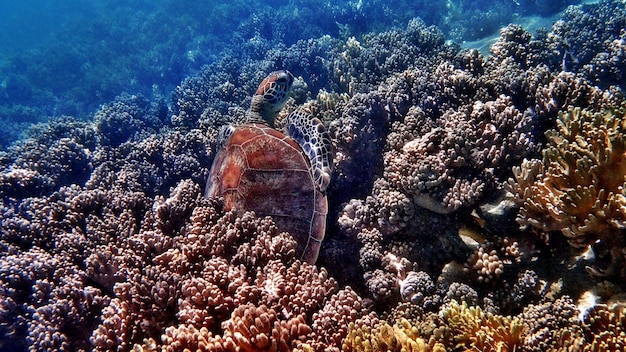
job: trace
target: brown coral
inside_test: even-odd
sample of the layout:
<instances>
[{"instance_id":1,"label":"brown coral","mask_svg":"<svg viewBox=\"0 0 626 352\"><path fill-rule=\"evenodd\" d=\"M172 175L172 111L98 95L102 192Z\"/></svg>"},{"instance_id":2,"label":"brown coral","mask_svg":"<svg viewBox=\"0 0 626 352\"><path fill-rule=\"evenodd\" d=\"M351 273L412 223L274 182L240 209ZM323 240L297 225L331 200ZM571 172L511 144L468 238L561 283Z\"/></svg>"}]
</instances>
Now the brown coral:
<instances>
[{"instance_id":1,"label":"brown coral","mask_svg":"<svg viewBox=\"0 0 626 352\"><path fill-rule=\"evenodd\" d=\"M554 301L550 301L539 304L527 306L520 316L525 325L523 341L526 350L533 352L538 352L550 350L558 350L565 349L571 346L580 346L582 343L582 330L577 320L578 310L572 299L568 296L564 296Z\"/></svg>"},{"instance_id":2,"label":"brown coral","mask_svg":"<svg viewBox=\"0 0 626 352\"><path fill-rule=\"evenodd\" d=\"M594 246L601 256L610 257L613 265L623 261L624 257L622 249L626 247L624 232L626 217L626 186L625 182L626 170L626 120L623 109L607 110L596 113L578 108L571 108L566 112L560 113L557 123L558 130L552 130L546 134L550 143L544 152L543 164L536 161L525 161L521 167L513 168L516 181L510 183L522 207L518 219L521 224L534 226L546 231L560 231L567 237L570 244L576 247Z\"/></svg>"},{"instance_id":3,"label":"brown coral","mask_svg":"<svg viewBox=\"0 0 626 352\"><path fill-rule=\"evenodd\" d=\"M622 351L626 349L626 307L621 304L616 304L610 307L606 305L599 305L591 309L584 320L582 326L587 338L587 342L582 350L585 352L615 351Z\"/></svg>"},{"instance_id":4,"label":"brown coral","mask_svg":"<svg viewBox=\"0 0 626 352\"><path fill-rule=\"evenodd\" d=\"M368 310L365 303L362 298L355 293L349 286L335 294L331 298L322 309L313 315L313 333L309 342L311 346L317 350L321 350L325 344L330 348L338 349L344 339L348 333L348 327L350 323L367 314Z\"/></svg>"},{"instance_id":5,"label":"brown coral","mask_svg":"<svg viewBox=\"0 0 626 352\"><path fill-rule=\"evenodd\" d=\"M113 286L115 297L104 310L103 321L91 337L96 350L105 350L113 346L127 346L139 345L145 340L155 347L173 351L181 349L239 351L273 350L286 351L305 345L323 349L342 340L347 332L339 327L325 329L321 324L329 314L346 326L367 312L359 296L349 289L338 296L333 296L337 289L336 281L327 274L326 270L295 260L295 242L288 233L280 233L271 218L258 218L250 212L237 216L232 212L224 212L216 201L200 198L198 185L185 181L173 190L169 198L157 200L140 232L128 239L134 246L122 247L123 255L106 255L93 260L116 272L111 276L124 279ZM156 250L148 245L166 229L173 236L167 247Z\"/></svg>"}]
</instances>

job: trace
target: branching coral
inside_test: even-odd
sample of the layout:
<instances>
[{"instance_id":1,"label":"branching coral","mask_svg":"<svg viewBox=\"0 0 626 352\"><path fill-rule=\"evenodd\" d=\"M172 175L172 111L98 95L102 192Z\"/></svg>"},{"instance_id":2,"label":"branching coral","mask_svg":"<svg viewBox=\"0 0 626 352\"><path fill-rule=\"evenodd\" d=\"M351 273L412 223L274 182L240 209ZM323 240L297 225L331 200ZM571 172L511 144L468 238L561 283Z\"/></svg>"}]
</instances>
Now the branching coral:
<instances>
[{"instance_id":1,"label":"branching coral","mask_svg":"<svg viewBox=\"0 0 626 352\"><path fill-rule=\"evenodd\" d=\"M366 316L369 310L365 301L349 287L346 288L334 294L321 310L313 314L313 333L308 341L309 345L316 350L320 350L324 348L328 351L332 349L336 350L340 347L342 342L348 333L348 326L361 317Z\"/></svg>"},{"instance_id":2,"label":"branching coral","mask_svg":"<svg viewBox=\"0 0 626 352\"><path fill-rule=\"evenodd\" d=\"M494 175L521 156L532 152L536 147L529 130L532 123L528 113L522 113L515 108L508 97L500 96L497 100L485 103L477 102L470 108L447 112L436 122L436 126L404 145L399 153L391 151L385 157L386 165L385 176L395 188L402 190L418 205L439 213L450 213L464 206L470 206L478 200L494 180Z\"/></svg>"},{"instance_id":3,"label":"branching coral","mask_svg":"<svg viewBox=\"0 0 626 352\"><path fill-rule=\"evenodd\" d=\"M521 347L524 327L521 321L517 318L504 317L488 313L484 313L480 307L468 307L466 303L460 305L453 301L450 306L443 311L443 315L454 334L454 339L458 346L470 351L515 351Z\"/></svg>"},{"instance_id":4,"label":"branching coral","mask_svg":"<svg viewBox=\"0 0 626 352\"><path fill-rule=\"evenodd\" d=\"M582 327L586 337L587 341L582 351L587 352L614 351L622 351L626 349L626 307L622 304L615 304L610 307L606 305L599 305L593 308L586 316L582 324Z\"/></svg>"},{"instance_id":5,"label":"branching coral","mask_svg":"<svg viewBox=\"0 0 626 352\"><path fill-rule=\"evenodd\" d=\"M153 133L159 130L163 126L167 111L164 105L157 105L151 106L150 102L141 95L135 96L121 95L112 103L103 105L96 113L94 117L95 122L94 127L99 144L105 146L117 146L131 139L138 133L152 132Z\"/></svg>"},{"instance_id":6,"label":"branching coral","mask_svg":"<svg viewBox=\"0 0 626 352\"><path fill-rule=\"evenodd\" d=\"M389 253L399 258L404 258L423 271L434 273L442 268L451 258L463 262L468 252L458 237L458 225L447 215L470 207L483 198L487 191L498 187L509 167L519 162L524 155L531 155L538 147L532 134L533 114L531 110L519 111L509 97L503 95L492 101L468 103L473 99L471 87L477 84L475 77L448 64L440 64L432 78L437 84L432 88L420 72L408 70L391 78L376 93L385 96L387 114L395 120L391 123L384 150L382 175L374 181L370 196L362 200L353 200L346 204L339 220L340 226L361 241L360 260L370 292L375 299L388 300L396 295L399 286L393 280L404 279L384 268L383 258ZM502 275L502 265L494 262L482 276L496 277ZM448 110L442 110L441 105L448 106Z\"/></svg>"},{"instance_id":7,"label":"branching coral","mask_svg":"<svg viewBox=\"0 0 626 352\"><path fill-rule=\"evenodd\" d=\"M349 352L366 352L383 351L398 352L402 351L423 352L443 352L447 351L446 346L434 336L424 338L420 336L420 330L405 318L400 318L393 324L384 321L374 327L366 326L356 327L358 326L352 323L349 334L343 344L342 351Z\"/></svg>"},{"instance_id":8,"label":"branching coral","mask_svg":"<svg viewBox=\"0 0 626 352\"><path fill-rule=\"evenodd\" d=\"M105 350L111 345L130 346L149 339L166 350L189 348L210 350L214 348L230 351L280 350L287 351L305 344L323 348L342 340L347 331L338 327L327 329L320 326L330 316L346 325L366 312L360 297L348 289L333 297L337 289L335 280L329 277L326 270L295 260L295 241L286 233L281 233L270 218L259 219L249 212L237 217L234 212L223 212L218 203L201 198L199 187L187 180L174 190L171 197L156 204L141 231L128 240L146 243L146 236L161 236L164 229L174 236L165 249L145 251L145 247L123 247L123 255L100 259L105 264L98 267L111 267L116 269L115 277L125 277L124 281L116 282L113 287L115 296L104 311L102 324L93 332L92 341L98 350ZM107 250L112 251L117 244L112 243ZM184 221L175 218L185 216Z\"/></svg>"},{"instance_id":9,"label":"branching coral","mask_svg":"<svg viewBox=\"0 0 626 352\"><path fill-rule=\"evenodd\" d=\"M415 19L405 28L357 37L311 39L286 47L253 32L257 21L242 24L251 35L240 52L229 54L182 83L173 94L170 113L138 97L123 97L101 108L91 123L62 119L34 132L31 138L0 156L0 350L13 344L17 349L50 350L259 350L336 351L343 345L346 350L401 349L434 350L515 348L536 351L563 348L623 348L611 341L622 337L623 312L591 307L582 321L574 305L565 298L552 302L541 295L546 273L539 267L554 253L536 238L528 250L521 232L497 233L474 246L474 256L459 236L459 226L472 220L468 215L511 175L511 167L536 155L545 129L552 128L558 112L570 104L588 109L563 113L556 132L549 133L544 165L535 158L516 171L524 221L530 226L562 231L576 245L593 245L599 258L623 264L624 234L623 200L624 152L623 108L597 113L603 106L618 105L622 95L618 86L602 91L593 84L619 84L623 79L623 9L623 3L604 1L596 6L620 17L606 25L601 44L569 41L580 22L589 19L588 28L604 25L580 11L569 11L575 23L559 23L552 32L539 32L535 37L515 25L505 29L490 58L446 44L440 31ZM319 268L294 260L295 242L287 233L281 233L271 219L223 211L219 202L202 199L201 190L212 158L218 126L241 120L258 81L269 71L285 67L304 79L285 109L285 114L315 95L318 99L304 104L328 125L336 151L334 180L328 192L331 214L340 214L337 228L331 218ZM401 299L411 303L403 314L389 312ZM279 22L267 30L282 37L284 29ZM560 268L549 267L555 276L564 275ZM520 313L515 319L493 315ZM371 308L384 312L380 321ZM577 206L578 201L590 202L586 208ZM572 67L578 53L583 60ZM362 292L376 301L361 299Z\"/></svg>"},{"instance_id":10,"label":"branching coral","mask_svg":"<svg viewBox=\"0 0 626 352\"><path fill-rule=\"evenodd\" d=\"M523 321L525 326L524 331L523 344L526 350L536 352L551 350L558 350L572 346L581 345L582 330L578 323L577 318L578 310L572 299L568 296L564 296L552 302L552 301L534 305L530 305L524 309L520 317Z\"/></svg>"},{"instance_id":11,"label":"branching coral","mask_svg":"<svg viewBox=\"0 0 626 352\"><path fill-rule=\"evenodd\" d=\"M596 113L578 108L571 108L566 112L560 113L557 125L558 130L551 130L546 134L550 144L544 151L543 163L535 161L526 161L519 167L513 168L516 181L510 183L522 207L517 220L523 225L530 225L546 231L560 231L567 237L570 244L577 247L593 246L598 250L601 257L610 256L612 264L622 263L624 256L623 250L626 246L624 231L626 218L626 190L625 186L626 166L626 120L623 109L607 110Z\"/></svg>"},{"instance_id":12,"label":"branching coral","mask_svg":"<svg viewBox=\"0 0 626 352\"><path fill-rule=\"evenodd\" d=\"M452 300L437 313L424 313L417 305L401 304L391 311L387 320L369 316L350 324L350 329L343 344L343 351L526 351L531 352L548 351L622 351L624 347L624 325L626 321L626 310L622 304L607 305L599 304L590 309L582 320L579 316L579 311L571 298L565 296L556 300L526 307L522 313L512 317L493 314L473 304L462 303Z\"/></svg>"}]
</instances>

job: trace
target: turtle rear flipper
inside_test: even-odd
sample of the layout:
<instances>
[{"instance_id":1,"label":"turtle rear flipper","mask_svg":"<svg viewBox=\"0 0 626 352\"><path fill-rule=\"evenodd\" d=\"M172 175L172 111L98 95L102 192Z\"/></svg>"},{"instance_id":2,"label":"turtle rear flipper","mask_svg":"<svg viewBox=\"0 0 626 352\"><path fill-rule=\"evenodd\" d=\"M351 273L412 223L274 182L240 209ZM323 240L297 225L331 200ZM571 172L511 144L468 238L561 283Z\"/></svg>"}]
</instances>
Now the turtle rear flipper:
<instances>
[{"instance_id":1,"label":"turtle rear flipper","mask_svg":"<svg viewBox=\"0 0 626 352\"><path fill-rule=\"evenodd\" d=\"M331 174L332 152L330 138L322 122L305 111L297 110L291 113L287 118L285 129L285 133L295 140L300 146L309 159L311 166L311 171L314 180L321 192L325 192L330 182Z\"/></svg>"}]
</instances>

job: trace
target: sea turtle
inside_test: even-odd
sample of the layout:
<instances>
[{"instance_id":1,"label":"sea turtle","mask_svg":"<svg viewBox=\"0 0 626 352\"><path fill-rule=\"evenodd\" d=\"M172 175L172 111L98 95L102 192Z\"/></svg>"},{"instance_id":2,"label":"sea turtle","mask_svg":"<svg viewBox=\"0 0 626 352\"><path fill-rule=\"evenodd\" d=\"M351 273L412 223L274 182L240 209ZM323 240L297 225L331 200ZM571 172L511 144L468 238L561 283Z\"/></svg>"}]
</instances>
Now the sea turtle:
<instances>
[{"instance_id":1,"label":"sea turtle","mask_svg":"<svg viewBox=\"0 0 626 352\"><path fill-rule=\"evenodd\" d=\"M213 162L205 190L205 197L223 197L226 210L233 209L240 212L250 210L261 216L271 216L279 228L292 234L298 243L296 255L303 260L313 264L316 260L325 232L327 205L326 190L330 182L331 168L331 147L328 135L321 121L302 110L297 109L287 117L283 133L274 128L275 118L287 100L294 81L294 76L286 70L271 72L262 82L253 97L244 123L239 126L230 126L221 129L218 138L219 150Z\"/></svg>"}]
</instances>

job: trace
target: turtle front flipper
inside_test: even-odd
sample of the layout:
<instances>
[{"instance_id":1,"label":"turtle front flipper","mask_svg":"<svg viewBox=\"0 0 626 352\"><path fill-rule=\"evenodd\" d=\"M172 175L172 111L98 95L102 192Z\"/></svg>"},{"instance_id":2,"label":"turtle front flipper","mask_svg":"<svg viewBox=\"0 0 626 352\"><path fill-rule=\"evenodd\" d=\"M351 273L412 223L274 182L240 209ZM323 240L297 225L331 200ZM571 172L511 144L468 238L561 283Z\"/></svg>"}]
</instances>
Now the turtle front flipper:
<instances>
[{"instance_id":1,"label":"turtle front flipper","mask_svg":"<svg viewBox=\"0 0 626 352\"><path fill-rule=\"evenodd\" d=\"M228 142L233 133L236 129L236 127L232 125L225 125L220 127L218 134L216 143L216 147L217 151L221 150Z\"/></svg>"},{"instance_id":2,"label":"turtle front flipper","mask_svg":"<svg viewBox=\"0 0 626 352\"><path fill-rule=\"evenodd\" d=\"M332 153L330 138L322 122L305 111L297 110L291 113L287 118L285 129L285 133L295 140L299 144L311 163L311 172L314 180L321 192L325 192L330 182L331 175Z\"/></svg>"}]
</instances>

